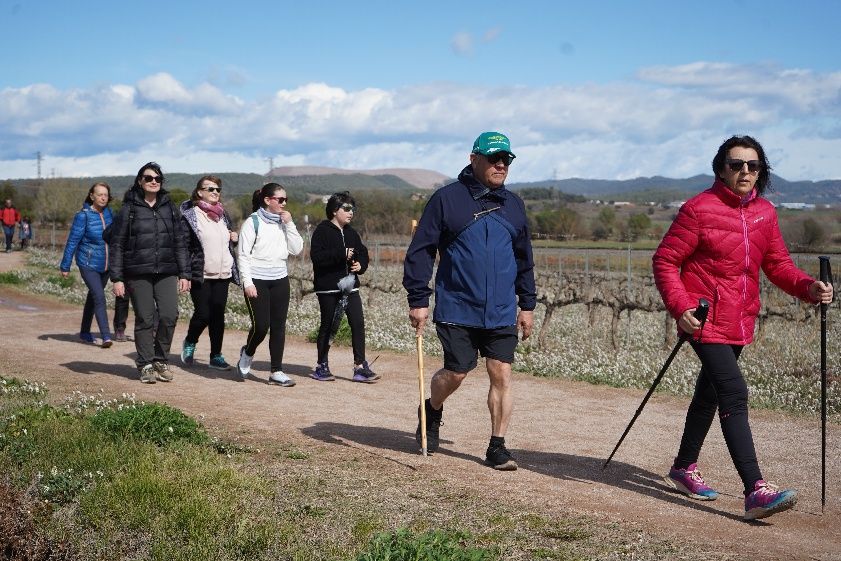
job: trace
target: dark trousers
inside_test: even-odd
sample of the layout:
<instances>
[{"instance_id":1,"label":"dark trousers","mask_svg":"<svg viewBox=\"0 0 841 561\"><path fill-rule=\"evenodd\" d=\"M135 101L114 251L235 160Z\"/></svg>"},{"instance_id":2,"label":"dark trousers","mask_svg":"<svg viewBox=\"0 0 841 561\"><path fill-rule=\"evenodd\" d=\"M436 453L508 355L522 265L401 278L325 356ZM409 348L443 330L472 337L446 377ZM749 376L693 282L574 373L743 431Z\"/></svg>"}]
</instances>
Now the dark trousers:
<instances>
[{"instance_id":1,"label":"dark trousers","mask_svg":"<svg viewBox=\"0 0 841 561\"><path fill-rule=\"evenodd\" d=\"M251 327L249 331L245 352L250 356L254 356L259 345L270 331L269 347L272 372L281 371L285 344L285 328L288 312L290 293L290 286L288 277L275 280L269 280L253 279L254 284L257 290L257 297L253 299L246 297L245 299L251 320Z\"/></svg>"},{"instance_id":2,"label":"dark trousers","mask_svg":"<svg viewBox=\"0 0 841 561\"><path fill-rule=\"evenodd\" d=\"M692 400L687 413L684 431L678 454L675 460L675 467L684 468L696 462L717 408L724 438L733 462L747 491L753 491L755 481L762 480L748 419L748 388L737 363L742 347L735 345L698 343L690 341L702 365Z\"/></svg>"},{"instance_id":3,"label":"dark trousers","mask_svg":"<svg viewBox=\"0 0 841 561\"><path fill-rule=\"evenodd\" d=\"M13 241L15 230L15 225L8 226L3 223L3 228L5 236L5 247L6 251L11 251L13 248Z\"/></svg>"},{"instance_id":4,"label":"dark trousers","mask_svg":"<svg viewBox=\"0 0 841 561\"><path fill-rule=\"evenodd\" d=\"M88 292L83 310L80 333L90 333L93 318L95 315L102 339L111 339L111 334L109 328L107 313L107 307L104 289L108 281L108 272L99 272L93 269L83 267L79 267L80 275L88 288Z\"/></svg>"},{"instance_id":5,"label":"dark trousers","mask_svg":"<svg viewBox=\"0 0 841 561\"><path fill-rule=\"evenodd\" d=\"M129 310L130 299L128 295L121 297L115 297L114 314L113 326L115 331L125 331Z\"/></svg>"},{"instance_id":6,"label":"dark trousers","mask_svg":"<svg viewBox=\"0 0 841 561\"><path fill-rule=\"evenodd\" d=\"M366 352L365 345L365 327L362 303L359 291L354 291L348 297L346 312L351 333L352 345L355 365L361 364L365 359ZM317 338L317 345L318 363L327 363L330 348L329 337L335 311L341 297L340 293L327 293L325 294L317 294L319 303L321 320Z\"/></svg>"},{"instance_id":7,"label":"dark trousers","mask_svg":"<svg viewBox=\"0 0 841 561\"><path fill-rule=\"evenodd\" d=\"M166 362L171 345L178 316L178 280L176 276L160 275L144 275L126 280L135 312L135 324L134 335L137 354L136 365L140 368L153 362ZM158 316L157 328L155 324L156 309Z\"/></svg>"},{"instance_id":8,"label":"dark trousers","mask_svg":"<svg viewBox=\"0 0 841 561\"><path fill-rule=\"evenodd\" d=\"M231 279L206 279L202 282L192 282L190 294L194 307L194 312L191 318L185 342L196 344L204 329L208 328L210 343L210 357L221 355L225 325L225 313Z\"/></svg>"}]
</instances>

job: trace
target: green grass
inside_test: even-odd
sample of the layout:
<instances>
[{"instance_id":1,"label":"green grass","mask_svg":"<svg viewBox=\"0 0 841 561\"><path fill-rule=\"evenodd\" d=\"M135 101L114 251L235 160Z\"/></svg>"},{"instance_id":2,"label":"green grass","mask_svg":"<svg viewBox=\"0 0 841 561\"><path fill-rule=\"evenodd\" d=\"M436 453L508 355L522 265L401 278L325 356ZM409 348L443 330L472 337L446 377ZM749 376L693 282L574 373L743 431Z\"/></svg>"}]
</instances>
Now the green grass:
<instances>
[{"instance_id":1,"label":"green grass","mask_svg":"<svg viewBox=\"0 0 841 561\"><path fill-rule=\"evenodd\" d=\"M0 272L0 284L19 285L23 283L23 279L17 274L17 271L11 271L7 272Z\"/></svg>"}]
</instances>

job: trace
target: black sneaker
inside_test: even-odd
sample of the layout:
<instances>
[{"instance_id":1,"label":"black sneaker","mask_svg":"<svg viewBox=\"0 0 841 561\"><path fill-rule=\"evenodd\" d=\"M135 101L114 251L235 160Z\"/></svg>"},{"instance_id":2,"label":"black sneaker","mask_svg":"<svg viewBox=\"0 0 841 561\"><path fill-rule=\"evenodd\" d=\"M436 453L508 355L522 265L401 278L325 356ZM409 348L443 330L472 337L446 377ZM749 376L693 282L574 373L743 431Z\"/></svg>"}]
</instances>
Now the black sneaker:
<instances>
[{"instance_id":1,"label":"black sneaker","mask_svg":"<svg viewBox=\"0 0 841 561\"><path fill-rule=\"evenodd\" d=\"M442 419L443 407L439 410L433 409L430 403L430 399L425 399L426 424L427 452L432 454L439 448L439 427L443 424ZM418 407L418 418L419 422L416 431L416 440L419 446L422 446L421 427L420 423L421 415L420 407Z\"/></svg>"},{"instance_id":2,"label":"black sneaker","mask_svg":"<svg viewBox=\"0 0 841 561\"><path fill-rule=\"evenodd\" d=\"M512 471L517 469L517 464L510 452L507 449L503 443L498 445L489 445L489 446L486 452L486 463L495 469L503 471Z\"/></svg>"}]
</instances>

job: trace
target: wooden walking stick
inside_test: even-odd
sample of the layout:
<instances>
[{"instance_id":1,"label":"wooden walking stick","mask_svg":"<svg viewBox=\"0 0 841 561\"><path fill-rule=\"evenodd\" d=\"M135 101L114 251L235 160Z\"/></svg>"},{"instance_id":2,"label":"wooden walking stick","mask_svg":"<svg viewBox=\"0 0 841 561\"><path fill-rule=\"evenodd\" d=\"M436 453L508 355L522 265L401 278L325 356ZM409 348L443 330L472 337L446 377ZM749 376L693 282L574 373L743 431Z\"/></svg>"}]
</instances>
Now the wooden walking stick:
<instances>
[{"instance_id":1,"label":"wooden walking stick","mask_svg":"<svg viewBox=\"0 0 841 561\"><path fill-rule=\"evenodd\" d=\"M428 456L427 445L426 418L425 403L425 390L424 373L423 350L423 334L422 331L416 334L416 347L417 353L418 375L419 401L421 439L421 452L423 456ZM417 227L417 220L412 220L412 224L411 231L413 236Z\"/></svg>"},{"instance_id":2,"label":"wooden walking stick","mask_svg":"<svg viewBox=\"0 0 841 561\"><path fill-rule=\"evenodd\" d=\"M825 506L826 480L826 413L827 391L826 343L827 333L827 314L828 304L821 303L820 308L821 336L820 349L821 387L821 450L822 454L821 469L821 504L823 513ZM819 256L820 270L820 281L826 284L832 284L832 277L829 257L825 256Z\"/></svg>"}]
</instances>

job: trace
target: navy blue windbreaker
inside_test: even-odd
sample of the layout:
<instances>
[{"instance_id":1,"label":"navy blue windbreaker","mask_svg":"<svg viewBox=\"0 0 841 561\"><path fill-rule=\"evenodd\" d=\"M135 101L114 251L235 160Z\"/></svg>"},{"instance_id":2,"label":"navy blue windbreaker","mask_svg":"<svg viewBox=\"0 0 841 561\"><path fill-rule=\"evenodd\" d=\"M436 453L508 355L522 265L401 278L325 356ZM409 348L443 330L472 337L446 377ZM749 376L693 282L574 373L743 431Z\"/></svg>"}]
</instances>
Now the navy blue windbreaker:
<instances>
[{"instance_id":1,"label":"navy blue windbreaker","mask_svg":"<svg viewBox=\"0 0 841 561\"><path fill-rule=\"evenodd\" d=\"M428 307L432 290L428 287L436 255L441 256L435 280L435 306L432 321L489 329L516 325L517 307L528 312L536 307L536 298L532 250L524 204L518 196L503 187L491 191L476 180L472 173L472 167L468 165L460 174L457 181L439 189L429 198L405 257L403 285L407 292L410 309Z\"/></svg>"}]
</instances>

